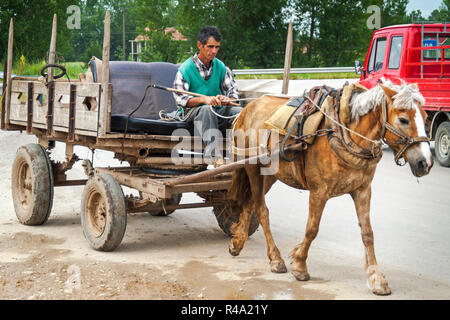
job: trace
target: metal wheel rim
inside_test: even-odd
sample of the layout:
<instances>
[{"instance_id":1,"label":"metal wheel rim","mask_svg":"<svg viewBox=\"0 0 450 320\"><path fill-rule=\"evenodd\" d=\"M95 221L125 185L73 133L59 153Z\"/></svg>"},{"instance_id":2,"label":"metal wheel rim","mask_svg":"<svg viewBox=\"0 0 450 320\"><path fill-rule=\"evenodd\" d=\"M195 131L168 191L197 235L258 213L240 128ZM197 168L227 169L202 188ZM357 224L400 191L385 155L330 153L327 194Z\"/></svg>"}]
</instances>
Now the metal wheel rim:
<instances>
[{"instance_id":1,"label":"metal wheel rim","mask_svg":"<svg viewBox=\"0 0 450 320\"><path fill-rule=\"evenodd\" d=\"M86 207L86 216L87 226L91 235L95 237L95 238L99 238L103 233L105 229L106 223L106 204L104 198L98 191L94 191L89 194Z\"/></svg>"},{"instance_id":2,"label":"metal wheel rim","mask_svg":"<svg viewBox=\"0 0 450 320\"><path fill-rule=\"evenodd\" d=\"M22 161L19 165L18 174L18 186L17 195L22 206L26 209L32 202L32 184L31 169L29 165L26 161Z\"/></svg>"},{"instance_id":3,"label":"metal wheel rim","mask_svg":"<svg viewBox=\"0 0 450 320\"><path fill-rule=\"evenodd\" d=\"M450 143L450 139L448 135L446 134L444 134L440 137L439 142L439 153L444 157L448 156L449 152Z\"/></svg>"}]
</instances>

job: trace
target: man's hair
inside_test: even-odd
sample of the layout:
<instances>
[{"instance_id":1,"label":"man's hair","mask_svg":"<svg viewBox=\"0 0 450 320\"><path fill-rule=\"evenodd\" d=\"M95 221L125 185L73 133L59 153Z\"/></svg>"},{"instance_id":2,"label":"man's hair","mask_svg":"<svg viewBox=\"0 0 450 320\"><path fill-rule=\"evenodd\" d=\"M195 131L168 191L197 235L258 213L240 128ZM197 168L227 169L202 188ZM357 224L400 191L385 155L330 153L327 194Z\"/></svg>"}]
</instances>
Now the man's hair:
<instances>
[{"instance_id":1,"label":"man's hair","mask_svg":"<svg viewBox=\"0 0 450 320\"><path fill-rule=\"evenodd\" d=\"M211 26L207 26L203 28L202 28L199 33L198 36L198 41L203 45L205 45L210 37L212 37L216 40L215 41L219 42L222 40L222 36L218 28Z\"/></svg>"}]
</instances>

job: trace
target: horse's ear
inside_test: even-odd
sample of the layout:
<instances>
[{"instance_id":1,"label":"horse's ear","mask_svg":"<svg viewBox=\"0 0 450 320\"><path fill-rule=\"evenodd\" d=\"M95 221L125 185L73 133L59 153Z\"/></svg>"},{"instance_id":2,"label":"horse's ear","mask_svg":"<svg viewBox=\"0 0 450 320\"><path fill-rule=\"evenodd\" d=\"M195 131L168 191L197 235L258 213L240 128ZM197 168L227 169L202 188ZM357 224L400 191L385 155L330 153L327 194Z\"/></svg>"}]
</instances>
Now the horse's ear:
<instances>
[{"instance_id":1,"label":"horse's ear","mask_svg":"<svg viewBox=\"0 0 450 320\"><path fill-rule=\"evenodd\" d=\"M384 91L387 96L392 97L397 94L397 92L391 89L390 88L383 85L380 85L381 87Z\"/></svg>"}]
</instances>

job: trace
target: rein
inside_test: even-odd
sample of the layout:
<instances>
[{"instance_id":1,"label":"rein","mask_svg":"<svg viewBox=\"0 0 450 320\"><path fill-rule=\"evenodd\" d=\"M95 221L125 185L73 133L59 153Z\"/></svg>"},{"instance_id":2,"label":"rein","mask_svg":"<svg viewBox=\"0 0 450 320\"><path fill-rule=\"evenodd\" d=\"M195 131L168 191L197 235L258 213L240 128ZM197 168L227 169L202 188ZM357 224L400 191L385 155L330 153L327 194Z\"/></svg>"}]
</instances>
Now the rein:
<instances>
[{"instance_id":1,"label":"rein","mask_svg":"<svg viewBox=\"0 0 450 320\"><path fill-rule=\"evenodd\" d=\"M395 152L395 156L394 160L397 165L402 166L406 164L406 161L403 163L400 162L400 158L404 158L404 154L407 150L411 146L418 143L425 142L430 143L430 139L427 137L420 137L420 136L412 138L404 133L403 131L397 129L390 124L387 120L387 113L388 113L386 100L383 101L382 110L383 121L382 124L382 140L386 142L385 137L386 129L395 135L399 137L399 139L390 144L397 145L403 145L398 152Z\"/></svg>"},{"instance_id":2,"label":"rein","mask_svg":"<svg viewBox=\"0 0 450 320\"><path fill-rule=\"evenodd\" d=\"M345 126L336 120L338 118L337 114L335 114L336 119L332 117L320 109L320 107L306 95L304 96L327 118L335 124L339 128L340 134L336 136L349 153L357 157L370 160L378 158L381 153L381 140L388 144L385 138L386 130L399 137L399 139L391 143L393 145L403 145L398 152L394 150L395 154L394 160L397 165L402 166L406 164L406 160L402 164L399 159L404 158L404 154L409 147L418 143L425 142L429 143L430 139L426 137L422 137L418 136L413 138L407 135L402 131L395 128L387 121L387 117L388 113L386 100L383 101L382 108L381 138L380 141L372 140ZM362 148L357 146L359 150L354 150L354 144L351 140L348 144L345 140L342 129L359 137L373 144L372 150ZM337 94L337 101L340 97L340 94Z\"/></svg>"}]
</instances>

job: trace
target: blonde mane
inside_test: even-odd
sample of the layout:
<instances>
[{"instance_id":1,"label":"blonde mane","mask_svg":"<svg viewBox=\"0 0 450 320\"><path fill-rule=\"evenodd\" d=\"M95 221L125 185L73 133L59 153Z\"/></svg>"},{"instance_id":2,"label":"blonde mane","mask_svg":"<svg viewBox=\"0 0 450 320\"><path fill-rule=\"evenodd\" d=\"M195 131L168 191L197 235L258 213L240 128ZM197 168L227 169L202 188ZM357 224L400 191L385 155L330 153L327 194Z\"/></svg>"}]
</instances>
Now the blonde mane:
<instances>
[{"instance_id":1,"label":"blonde mane","mask_svg":"<svg viewBox=\"0 0 450 320\"><path fill-rule=\"evenodd\" d=\"M377 86L363 93L355 93L352 97L350 102L351 114L352 120L358 121L360 117L364 116L374 109L376 106L381 105L386 98L386 94L381 86L377 84ZM383 80L382 85L398 93L392 97L393 101L391 107L394 108L410 109L415 108L415 104L417 103L421 106L425 104L425 100L421 93L420 93L416 84L408 84L402 80L401 85L395 85L390 81Z\"/></svg>"}]
</instances>

